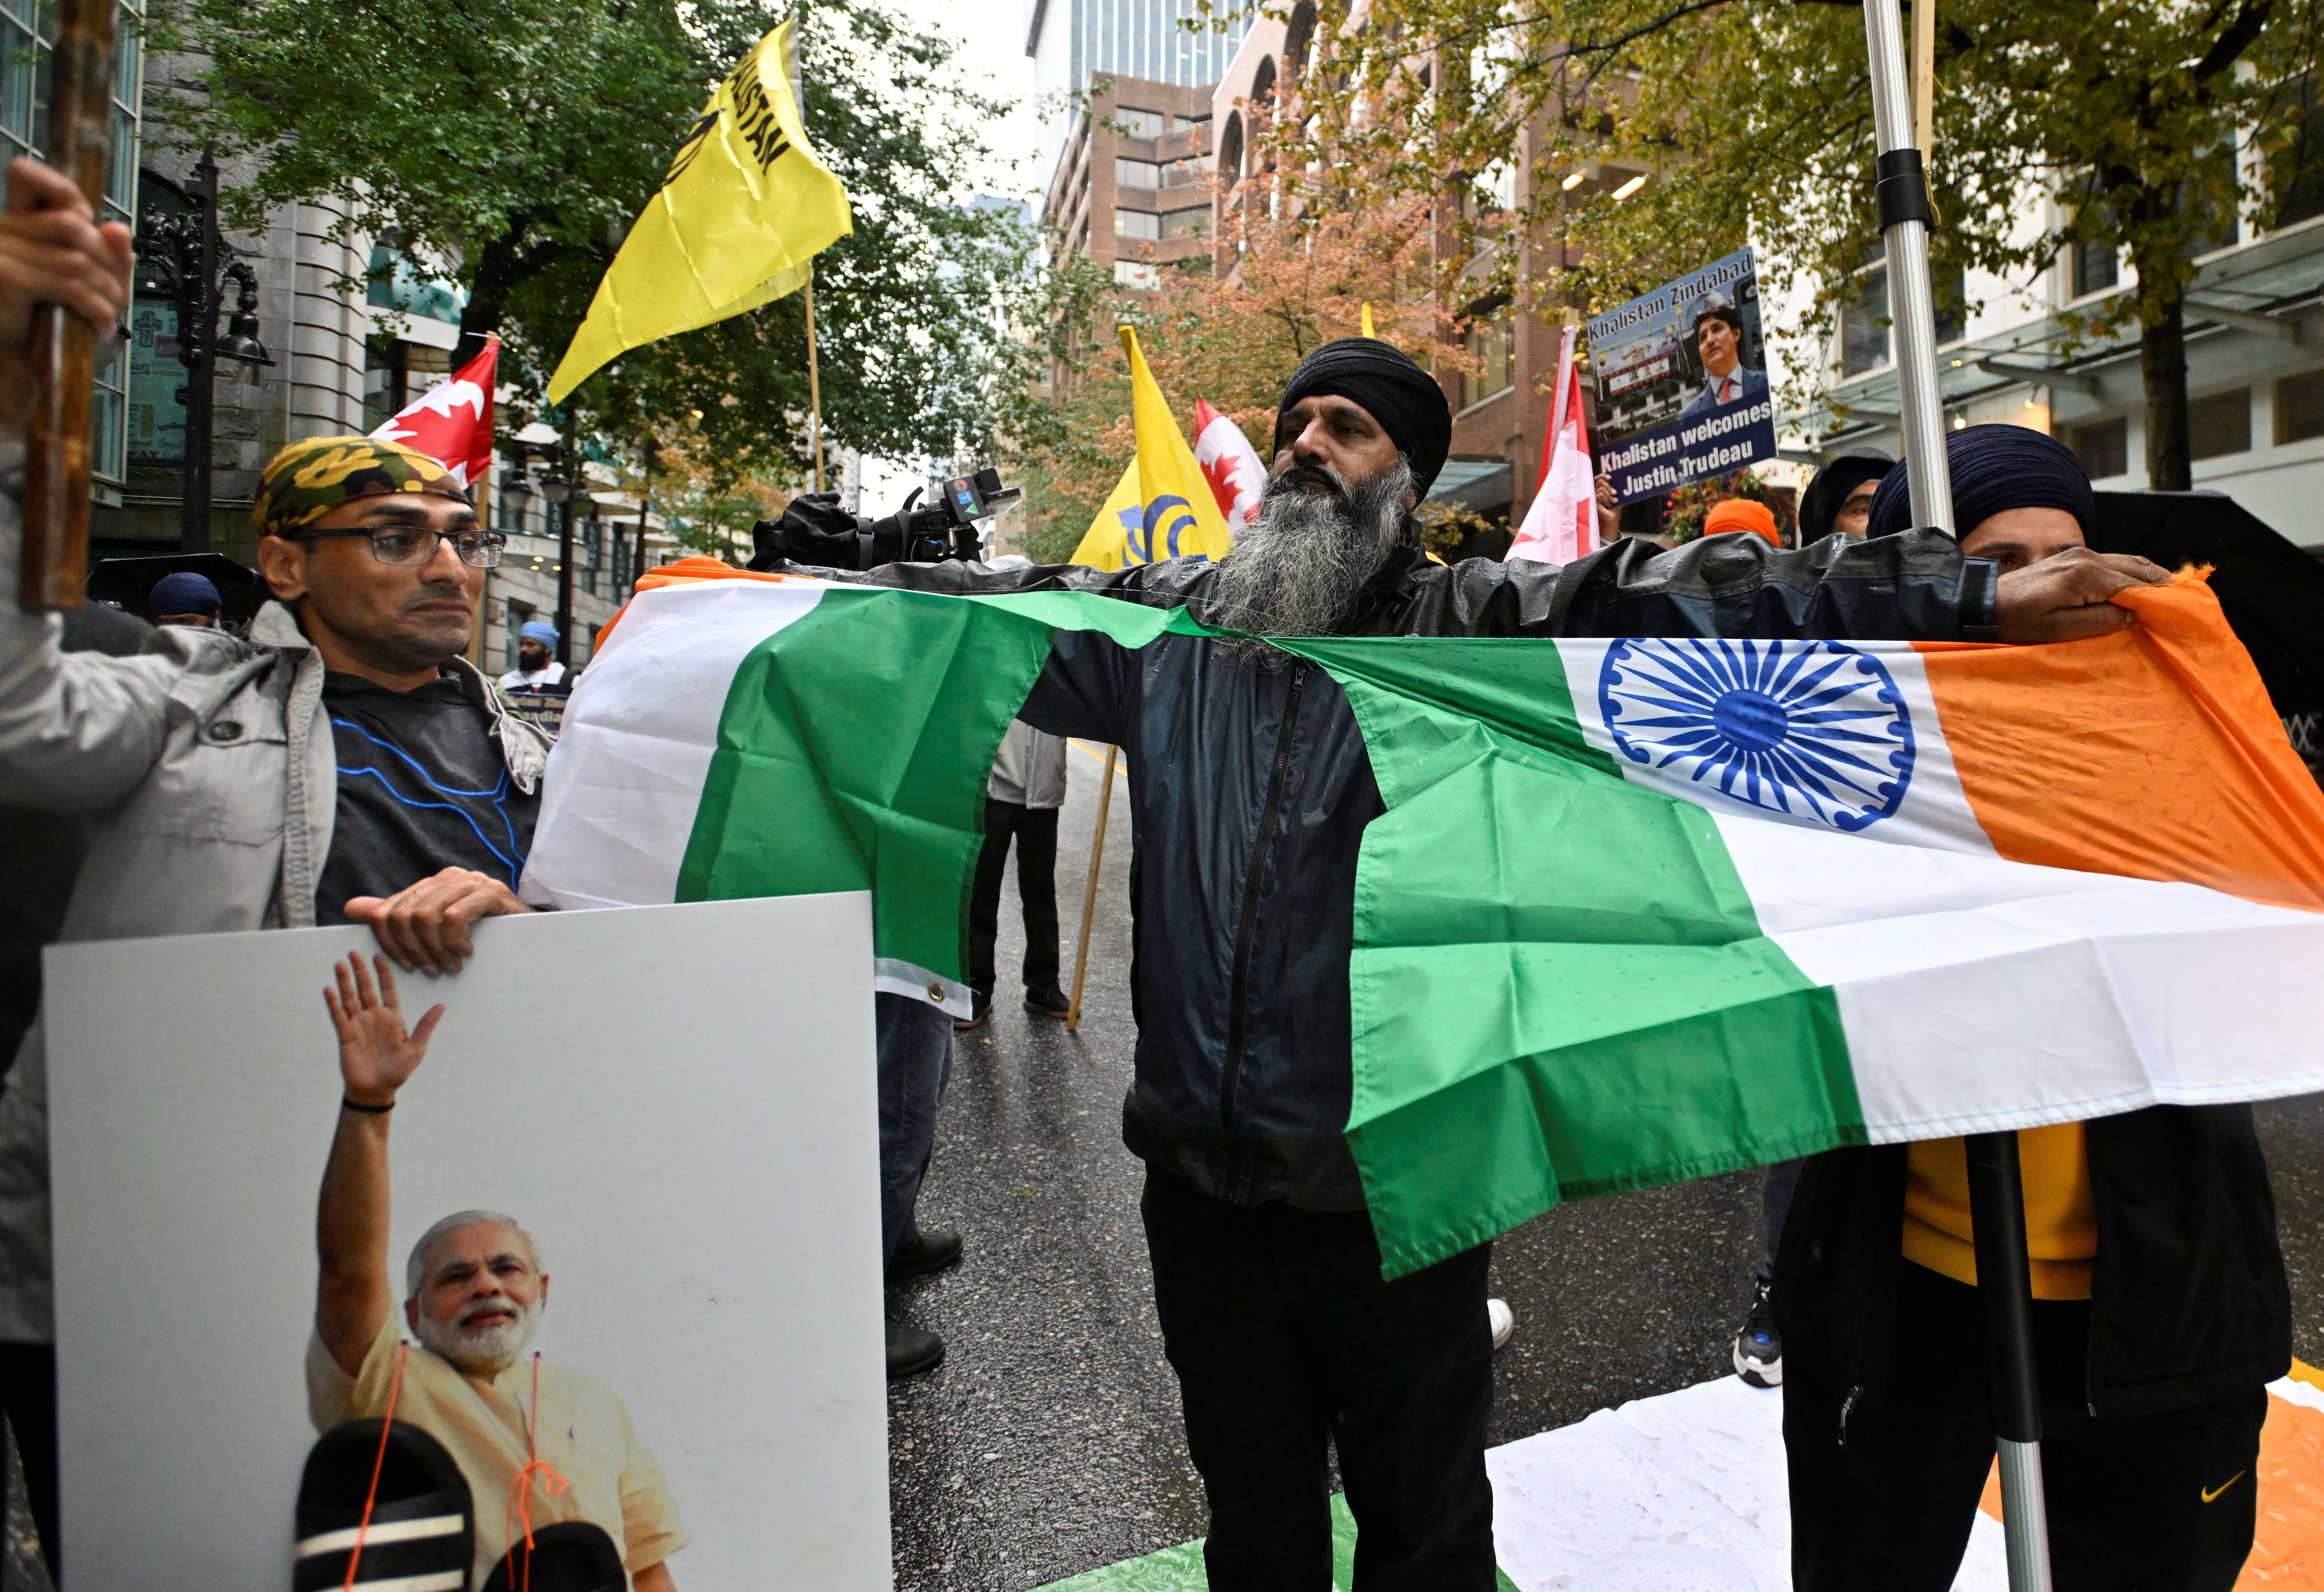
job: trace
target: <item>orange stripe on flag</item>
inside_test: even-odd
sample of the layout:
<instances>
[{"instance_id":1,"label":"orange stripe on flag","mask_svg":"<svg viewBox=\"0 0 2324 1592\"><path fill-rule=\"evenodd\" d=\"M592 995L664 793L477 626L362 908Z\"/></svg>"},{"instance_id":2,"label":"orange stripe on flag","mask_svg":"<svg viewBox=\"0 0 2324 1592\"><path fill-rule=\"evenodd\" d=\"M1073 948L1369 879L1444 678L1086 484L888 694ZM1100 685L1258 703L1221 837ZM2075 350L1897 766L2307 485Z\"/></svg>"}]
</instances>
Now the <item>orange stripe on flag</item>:
<instances>
[{"instance_id":1,"label":"orange stripe on flag","mask_svg":"<svg viewBox=\"0 0 2324 1592\"><path fill-rule=\"evenodd\" d=\"M1928 680L1964 791L1979 823L2003 858L2044 865L2207 885L2255 901L2324 911L2324 794L2292 749L2248 654L2229 628L2209 586L2197 579L2126 593L2118 599L2140 622L2111 636L2034 648L1929 643ZM2073 761L2027 755L2026 738L2036 735L2081 748ZM2153 690L2158 672L2182 689Z\"/></svg>"}]
</instances>

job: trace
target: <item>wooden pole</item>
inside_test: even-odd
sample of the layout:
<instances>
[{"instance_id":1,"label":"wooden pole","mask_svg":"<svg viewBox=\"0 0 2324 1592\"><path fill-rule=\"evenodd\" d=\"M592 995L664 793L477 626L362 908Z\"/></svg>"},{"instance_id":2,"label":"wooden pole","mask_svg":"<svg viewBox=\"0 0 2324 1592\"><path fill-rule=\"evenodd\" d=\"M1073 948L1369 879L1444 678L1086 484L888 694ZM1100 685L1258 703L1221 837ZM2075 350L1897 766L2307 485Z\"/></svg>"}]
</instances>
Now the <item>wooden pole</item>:
<instances>
[{"instance_id":1,"label":"wooden pole","mask_svg":"<svg viewBox=\"0 0 2324 1592\"><path fill-rule=\"evenodd\" d=\"M1078 940L1075 972L1066 1023L1067 1032L1076 1031L1082 1006L1091 930L1110 809L1110 802L1119 747L1108 746L1086 886Z\"/></svg>"},{"instance_id":2,"label":"wooden pole","mask_svg":"<svg viewBox=\"0 0 2324 1592\"><path fill-rule=\"evenodd\" d=\"M819 494L825 489L824 456L820 425L819 386L816 328L812 273L813 269L811 262L804 288L807 355L810 378L811 429L815 490Z\"/></svg>"},{"instance_id":3,"label":"wooden pole","mask_svg":"<svg viewBox=\"0 0 2324 1592\"><path fill-rule=\"evenodd\" d=\"M23 543L18 595L19 606L32 612L79 607L85 600L93 445L93 392L97 329L60 305L37 306L32 328L32 363L35 390L28 422ZM99 210L110 145L110 102L115 0L59 0L53 58L49 147L51 163L73 179L94 211Z\"/></svg>"},{"instance_id":4,"label":"wooden pole","mask_svg":"<svg viewBox=\"0 0 2324 1592\"><path fill-rule=\"evenodd\" d=\"M1914 37L1912 57L1914 140L1925 163L1932 162L1933 59L1936 0L1914 0L1913 21Z\"/></svg>"}]
</instances>

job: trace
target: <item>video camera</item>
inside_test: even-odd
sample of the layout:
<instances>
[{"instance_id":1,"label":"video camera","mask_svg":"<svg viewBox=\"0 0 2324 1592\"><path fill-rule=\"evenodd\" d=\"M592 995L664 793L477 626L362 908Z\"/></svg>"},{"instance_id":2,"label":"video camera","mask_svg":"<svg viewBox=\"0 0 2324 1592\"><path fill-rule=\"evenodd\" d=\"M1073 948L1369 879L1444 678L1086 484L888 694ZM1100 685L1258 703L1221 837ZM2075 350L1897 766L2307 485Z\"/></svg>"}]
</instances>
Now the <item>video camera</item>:
<instances>
[{"instance_id":1,"label":"video camera","mask_svg":"<svg viewBox=\"0 0 2324 1592\"><path fill-rule=\"evenodd\" d=\"M891 529L901 547L894 561L931 562L953 560L973 561L982 559L982 522L991 517L998 508L1021 497L1021 489L1004 487L998 470L989 467L970 476L954 477L931 485L938 497L929 507L916 508L923 491L917 487L895 514L861 527L879 540Z\"/></svg>"},{"instance_id":2,"label":"video camera","mask_svg":"<svg viewBox=\"0 0 2324 1592\"><path fill-rule=\"evenodd\" d=\"M760 521L754 528L752 569L770 568L779 559L859 570L890 562L977 561L982 558L982 525L1001 507L1021 497L1021 489L1004 487L998 470L989 467L971 474L947 478L914 490L897 512L877 520L860 520L839 506L836 494L804 495L795 499L779 522ZM936 495L928 506L918 506L928 489Z\"/></svg>"}]
</instances>

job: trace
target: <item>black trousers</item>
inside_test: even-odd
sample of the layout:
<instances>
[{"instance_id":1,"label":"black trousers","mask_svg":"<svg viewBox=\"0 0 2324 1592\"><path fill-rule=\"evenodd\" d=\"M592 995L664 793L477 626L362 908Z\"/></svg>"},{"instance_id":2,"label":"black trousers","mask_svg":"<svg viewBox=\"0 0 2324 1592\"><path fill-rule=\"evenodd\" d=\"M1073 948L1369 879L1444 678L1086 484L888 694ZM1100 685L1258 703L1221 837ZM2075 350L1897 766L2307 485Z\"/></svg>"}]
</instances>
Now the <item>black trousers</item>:
<instances>
[{"instance_id":1,"label":"black trousers","mask_svg":"<svg viewBox=\"0 0 2324 1592\"><path fill-rule=\"evenodd\" d=\"M1348 1504L1357 1524L1354 1592L1494 1592L1497 1583L1484 1443L1491 1394L1491 1353L1485 1310L1489 1245L1394 1282L1383 1282L1369 1215L1305 1213L1278 1203L1250 1210L1205 1196L1176 1175L1149 1168L1142 1208L1167 1355L1178 1377L1191 1457L1204 1480L1212 1517L1204 1560L1212 1592L1330 1592L1329 1448L1335 1447Z\"/></svg>"},{"instance_id":2,"label":"black trousers","mask_svg":"<svg viewBox=\"0 0 2324 1592\"><path fill-rule=\"evenodd\" d=\"M1846 1396L1799 1348L1786 1345L1784 1424L1792 1516L1794 1586L1801 1591L1945 1592L1952 1584L1995 1454L1982 1312L1976 1290L1907 1262L1898 1303L1888 1390L1879 1404L1843 1410ZM2255 1465L2268 1395L2259 1387L2219 1402L2147 1416L2092 1418L2083 1394L2089 1308L2086 1301L2035 1301L2034 1309L2043 1427L2043 1466L2055 1585L2060 1592L2228 1592L2251 1549L2255 1519Z\"/></svg>"},{"instance_id":3,"label":"black trousers","mask_svg":"<svg viewBox=\"0 0 2324 1592\"><path fill-rule=\"evenodd\" d=\"M59 1442L55 1349L50 1343L0 1342L0 1404L14 1432L22 1462L23 1480L32 1518L38 1529L52 1576L61 1570L59 1522Z\"/></svg>"},{"instance_id":4,"label":"black trousers","mask_svg":"<svg viewBox=\"0 0 2324 1592\"><path fill-rule=\"evenodd\" d=\"M1018 851L1018 884L1027 935L1022 979L1028 990L1056 987L1059 977L1059 926L1054 879L1059 810L1028 807L987 797L985 834L974 880L970 910L971 944L971 986L980 997L991 998L996 985L995 951L1004 868L1013 837Z\"/></svg>"}]
</instances>

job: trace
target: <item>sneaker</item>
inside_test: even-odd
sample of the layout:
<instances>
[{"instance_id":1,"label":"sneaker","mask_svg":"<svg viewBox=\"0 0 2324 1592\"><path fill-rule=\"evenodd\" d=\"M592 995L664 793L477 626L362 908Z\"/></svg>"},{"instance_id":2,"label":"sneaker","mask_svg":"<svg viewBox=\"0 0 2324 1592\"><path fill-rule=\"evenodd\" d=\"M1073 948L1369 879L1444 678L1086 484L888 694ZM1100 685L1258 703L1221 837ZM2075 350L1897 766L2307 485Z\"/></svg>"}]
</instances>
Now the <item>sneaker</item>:
<instances>
[{"instance_id":1,"label":"sneaker","mask_svg":"<svg viewBox=\"0 0 2324 1592\"><path fill-rule=\"evenodd\" d=\"M890 1321L886 1324L887 1381L893 1383L921 1375L936 1369L945 1360L945 1347L941 1337L932 1332L906 1324Z\"/></svg>"},{"instance_id":2,"label":"sneaker","mask_svg":"<svg viewBox=\"0 0 2324 1592\"><path fill-rule=\"evenodd\" d=\"M1771 1283L1757 1280L1748 1318L1734 1340L1733 1363L1738 1375L1749 1385L1763 1388L1778 1388L1783 1381L1782 1340L1771 1309Z\"/></svg>"},{"instance_id":3,"label":"sneaker","mask_svg":"<svg viewBox=\"0 0 2324 1592\"><path fill-rule=\"evenodd\" d=\"M989 995L973 992L973 1008L971 1015L965 1018L955 1019L954 1025L955 1032L970 1031L982 1024L990 1016L992 1000Z\"/></svg>"},{"instance_id":4,"label":"sneaker","mask_svg":"<svg viewBox=\"0 0 2324 1592\"><path fill-rule=\"evenodd\" d=\"M1489 1298L1487 1301L1487 1319L1491 1337L1491 1348L1497 1352L1506 1346L1512 1337L1514 1328L1514 1315L1511 1307L1500 1298Z\"/></svg>"},{"instance_id":5,"label":"sneaker","mask_svg":"<svg viewBox=\"0 0 2324 1592\"><path fill-rule=\"evenodd\" d=\"M1070 1003L1063 993L1054 985L1028 989L1024 1001L1025 1009L1037 1014L1061 1020L1070 1015Z\"/></svg>"}]
</instances>

